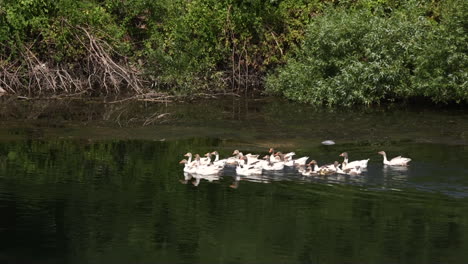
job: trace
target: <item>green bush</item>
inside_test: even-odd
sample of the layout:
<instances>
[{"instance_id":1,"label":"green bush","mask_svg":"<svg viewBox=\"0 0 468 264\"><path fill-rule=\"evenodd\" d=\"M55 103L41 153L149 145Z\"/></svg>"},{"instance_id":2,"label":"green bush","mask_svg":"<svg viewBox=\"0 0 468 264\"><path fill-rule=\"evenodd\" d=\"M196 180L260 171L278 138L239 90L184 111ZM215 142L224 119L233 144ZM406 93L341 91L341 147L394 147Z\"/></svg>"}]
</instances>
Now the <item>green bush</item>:
<instances>
[{"instance_id":1,"label":"green bush","mask_svg":"<svg viewBox=\"0 0 468 264\"><path fill-rule=\"evenodd\" d=\"M452 6L460 9L458 18L451 18L439 24L431 18L426 16L429 8L417 2L412 1L395 9L377 9L372 12L365 8L357 9L331 8L311 22L301 50L282 67L267 77L267 92L279 94L294 100L320 105L338 105L371 104L389 100L394 100L422 96L426 96L437 102L467 101L466 86L466 43L461 24L463 20L461 7L467 5L462 1L453 1ZM455 19L450 28L456 28L456 33L443 24ZM437 48L438 45L453 42L450 46ZM447 16L455 15L454 11L447 10Z\"/></svg>"},{"instance_id":2,"label":"green bush","mask_svg":"<svg viewBox=\"0 0 468 264\"><path fill-rule=\"evenodd\" d=\"M435 102L447 103L453 101L460 103L464 103L468 102L468 42L466 29L468 29L468 2L461 0L441 2L440 22L435 28L426 34L424 40L415 54L415 67L412 79L416 94L430 98Z\"/></svg>"}]
</instances>

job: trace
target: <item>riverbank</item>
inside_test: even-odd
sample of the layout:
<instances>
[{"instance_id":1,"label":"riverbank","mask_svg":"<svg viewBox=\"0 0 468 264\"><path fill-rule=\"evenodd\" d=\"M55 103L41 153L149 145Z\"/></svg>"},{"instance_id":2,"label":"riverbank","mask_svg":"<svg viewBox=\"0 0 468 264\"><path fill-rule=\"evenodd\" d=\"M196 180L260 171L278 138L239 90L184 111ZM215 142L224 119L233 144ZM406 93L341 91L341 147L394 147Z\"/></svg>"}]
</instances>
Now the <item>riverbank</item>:
<instances>
[{"instance_id":1,"label":"riverbank","mask_svg":"<svg viewBox=\"0 0 468 264\"><path fill-rule=\"evenodd\" d=\"M148 3L142 0L120 2L112 1L72 1L48 2L34 1L10 1L0 8L0 49L0 88L7 93L30 98L80 95L90 97L114 95L141 96L150 93L184 96L195 94L232 94L251 96L268 93L315 105L334 106L370 105L420 98L439 104L466 104L468 100L468 61L466 41L467 2L460 0L438 1L411 1L407 2L363 0L355 1L257 1L241 2L205 0Z\"/></svg>"},{"instance_id":2,"label":"riverbank","mask_svg":"<svg viewBox=\"0 0 468 264\"><path fill-rule=\"evenodd\" d=\"M88 99L60 100L34 100L28 101L0 99L0 112L1 138L22 138L35 135L46 138L104 139L111 135L116 138L129 139L164 140L202 136L225 139L242 138L246 141L255 141L265 149L271 144L281 144L285 146L294 144L315 145L326 139L332 139L342 143L359 142L363 144L399 142L441 143L459 145L467 145L468 122L468 113L465 107L451 108L440 108L400 104L371 107L341 108L318 108L310 105L291 102L280 98L268 97L257 99L221 96L217 98L189 100L169 104L144 101L107 99L107 103L102 99L93 101ZM261 138L267 138L274 138L264 142Z\"/></svg>"}]
</instances>

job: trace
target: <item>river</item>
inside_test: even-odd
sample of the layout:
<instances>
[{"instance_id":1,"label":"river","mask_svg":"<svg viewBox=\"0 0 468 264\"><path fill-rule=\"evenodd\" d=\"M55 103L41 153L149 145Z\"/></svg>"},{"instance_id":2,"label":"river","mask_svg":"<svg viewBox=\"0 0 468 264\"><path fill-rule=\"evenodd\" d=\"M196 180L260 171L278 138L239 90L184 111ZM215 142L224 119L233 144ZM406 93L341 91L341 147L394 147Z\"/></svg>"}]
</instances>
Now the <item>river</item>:
<instances>
[{"instance_id":1,"label":"river","mask_svg":"<svg viewBox=\"0 0 468 264\"><path fill-rule=\"evenodd\" d=\"M261 99L217 98L177 103L126 102L111 104L73 100L51 101L0 101L0 263L468 263L468 110L461 108L416 107L398 105L350 109L322 109L271 98ZM183 173L183 166L178 163L186 152L201 153L217 150L223 158L230 156L235 148L247 153L267 154L270 146L283 152L294 151L298 157L309 156L322 164L342 160L339 154L347 150L351 160L370 158L369 167L359 176L303 177L293 169L254 177L237 177L233 169L226 169L218 179L188 179ZM383 166L379 150L385 150L390 157L401 155L413 158L408 167L394 168ZM336 145L322 145L323 140L333 140Z\"/></svg>"}]
</instances>

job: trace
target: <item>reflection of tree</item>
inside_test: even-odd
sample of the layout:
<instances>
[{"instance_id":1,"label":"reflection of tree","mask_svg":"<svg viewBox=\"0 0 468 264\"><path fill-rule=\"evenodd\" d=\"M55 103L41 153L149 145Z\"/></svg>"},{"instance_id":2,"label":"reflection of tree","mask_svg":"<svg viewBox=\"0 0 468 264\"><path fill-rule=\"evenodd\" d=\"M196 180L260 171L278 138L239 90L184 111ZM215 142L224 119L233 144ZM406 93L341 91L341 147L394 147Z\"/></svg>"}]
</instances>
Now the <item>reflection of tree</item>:
<instances>
[{"instance_id":1,"label":"reflection of tree","mask_svg":"<svg viewBox=\"0 0 468 264\"><path fill-rule=\"evenodd\" d=\"M153 263L194 262L205 263L231 262L236 263L316 262L337 263L353 262L420 263L428 259L459 260L464 258L468 244L466 200L452 198L433 193L410 192L383 192L363 191L358 187L347 184L328 184L320 182L276 181L274 175L258 179L223 177L215 184L201 183L196 189L190 184L180 184L182 167L177 163L188 149L203 154L221 145L219 140L195 138L175 141L120 141L112 140L100 142L61 140L0 142L0 155L5 161L0 167L0 194L8 193L14 202L4 204L5 195L0 198L0 230L13 230L2 234L4 241L8 241L9 247L4 246L1 257L18 255L12 248L22 248L24 243L45 253L28 254L35 259L24 263L34 263L53 255L60 261L78 259L76 263ZM240 188L233 190L227 186L238 183ZM443 248L438 241L444 241Z\"/></svg>"}]
</instances>

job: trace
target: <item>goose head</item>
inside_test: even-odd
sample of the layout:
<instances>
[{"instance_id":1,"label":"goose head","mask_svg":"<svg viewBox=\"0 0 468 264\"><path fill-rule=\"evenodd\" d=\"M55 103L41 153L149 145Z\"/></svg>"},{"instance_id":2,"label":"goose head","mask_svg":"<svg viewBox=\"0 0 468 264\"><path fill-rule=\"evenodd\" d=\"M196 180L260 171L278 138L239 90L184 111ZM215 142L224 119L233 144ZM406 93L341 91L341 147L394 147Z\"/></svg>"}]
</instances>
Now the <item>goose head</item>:
<instances>
[{"instance_id":1,"label":"goose head","mask_svg":"<svg viewBox=\"0 0 468 264\"><path fill-rule=\"evenodd\" d=\"M185 154L184 155L184 156L189 157L193 156L191 155L193 154L189 152Z\"/></svg>"},{"instance_id":2,"label":"goose head","mask_svg":"<svg viewBox=\"0 0 468 264\"><path fill-rule=\"evenodd\" d=\"M232 154L233 155L238 155L240 153L239 150L234 150Z\"/></svg>"},{"instance_id":3,"label":"goose head","mask_svg":"<svg viewBox=\"0 0 468 264\"><path fill-rule=\"evenodd\" d=\"M244 164L247 164L248 162L248 158L249 157L243 156L239 159L244 161Z\"/></svg>"},{"instance_id":4,"label":"goose head","mask_svg":"<svg viewBox=\"0 0 468 264\"><path fill-rule=\"evenodd\" d=\"M335 161L333 165L334 165L335 168L339 168L339 167L341 164L337 161Z\"/></svg>"},{"instance_id":5,"label":"goose head","mask_svg":"<svg viewBox=\"0 0 468 264\"><path fill-rule=\"evenodd\" d=\"M386 155L385 151L379 151L378 154L386 156L384 155Z\"/></svg>"},{"instance_id":6,"label":"goose head","mask_svg":"<svg viewBox=\"0 0 468 264\"><path fill-rule=\"evenodd\" d=\"M188 161L185 159L184 159L180 161L179 164L186 164Z\"/></svg>"},{"instance_id":7,"label":"goose head","mask_svg":"<svg viewBox=\"0 0 468 264\"><path fill-rule=\"evenodd\" d=\"M284 160L285 159L285 155L284 154L280 152L276 152L274 155L275 157L281 159L279 160Z\"/></svg>"},{"instance_id":8,"label":"goose head","mask_svg":"<svg viewBox=\"0 0 468 264\"><path fill-rule=\"evenodd\" d=\"M270 153L274 154L274 150L275 149L271 148L269 149L269 153Z\"/></svg>"},{"instance_id":9,"label":"goose head","mask_svg":"<svg viewBox=\"0 0 468 264\"><path fill-rule=\"evenodd\" d=\"M339 156L347 158L348 157L348 153L346 152L344 152L339 155Z\"/></svg>"},{"instance_id":10,"label":"goose head","mask_svg":"<svg viewBox=\"0 0 468 264\"><path fill-rule=\"evenodd\" d=\"M218 155L220 154L216 151L211 152L212 155Z\"/></svg>"}]
</instances>

